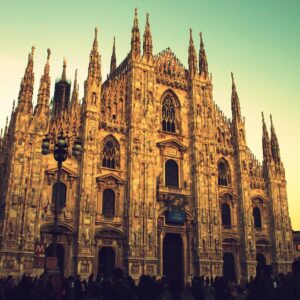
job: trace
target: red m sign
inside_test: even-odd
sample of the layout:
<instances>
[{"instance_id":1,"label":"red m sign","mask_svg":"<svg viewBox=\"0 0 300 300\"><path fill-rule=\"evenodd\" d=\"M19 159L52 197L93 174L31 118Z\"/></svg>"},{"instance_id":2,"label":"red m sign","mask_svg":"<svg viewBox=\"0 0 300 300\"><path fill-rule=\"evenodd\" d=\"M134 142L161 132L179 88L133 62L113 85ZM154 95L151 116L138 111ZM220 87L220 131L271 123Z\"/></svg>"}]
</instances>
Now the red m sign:
<instances>
[{"instance_id":1,"label":"red m sign","mask_svg":"<svg viewBox=\"0 0 300 300\"><path fill-rule=\"evenodd\" d=\"M37 242L35 245L35 255L39 256L44 255L45 255L45 244L40 242Z\"/></svg>"}]
</instances>

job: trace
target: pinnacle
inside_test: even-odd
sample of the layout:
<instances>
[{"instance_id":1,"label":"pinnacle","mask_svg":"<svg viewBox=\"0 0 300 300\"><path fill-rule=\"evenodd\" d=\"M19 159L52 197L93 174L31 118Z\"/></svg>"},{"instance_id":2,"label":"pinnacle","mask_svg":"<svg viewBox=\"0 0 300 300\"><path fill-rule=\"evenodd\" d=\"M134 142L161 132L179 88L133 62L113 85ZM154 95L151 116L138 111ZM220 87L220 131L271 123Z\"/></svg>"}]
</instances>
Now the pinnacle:
<instances>
[{"instance_id":1,"label":"pinnacle","mask_svg":"<svg viewBox=\"0 0 300 300\"><path fill-rule=\"evenodd\" d=\"M47 50L47 60L49 60L51 55L51 51L49 47Z\"/></svg>"}]
</instances>

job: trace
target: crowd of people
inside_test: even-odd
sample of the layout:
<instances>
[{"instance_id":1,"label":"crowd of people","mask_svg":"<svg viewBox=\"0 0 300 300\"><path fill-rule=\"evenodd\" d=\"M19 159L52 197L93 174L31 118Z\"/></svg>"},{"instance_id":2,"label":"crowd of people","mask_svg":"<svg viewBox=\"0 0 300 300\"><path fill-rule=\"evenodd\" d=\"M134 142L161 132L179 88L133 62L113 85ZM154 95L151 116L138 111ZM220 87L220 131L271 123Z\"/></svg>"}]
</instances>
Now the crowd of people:
<instances>
[{"instance_id":1,"label":"crowd of people","mask_svg":"<svg viewBox=\"0 0 300 300\"><path fill-rule=\"evenodd\" d=\"M131 277L125 277L122 269L116 268L111 277L105 278L91 274L87 280L81 280L80 276L67 278L63 278L57 282L55 277L44 274L39 277L34 278L25 273L19 281L10 276L0 279L0 300L51 300L148 300L184 300L181 295L185 288L185 294L197 300L213 299L218 300L237 300L241 299L250 300L300 300L300 260L293 262L293 272L289 274L280 274L276 277L272 276L272 270L270 266L266 266L257 269L257 273L256 277L243 287L239 286L235 279L231 280L221 277L217 277L213 280L208 278L194 276L189 284L185 287L179 282L170 282L164 277L159 279L146 275L142 275L137 286Z\"/></svg>"}]
</instances>

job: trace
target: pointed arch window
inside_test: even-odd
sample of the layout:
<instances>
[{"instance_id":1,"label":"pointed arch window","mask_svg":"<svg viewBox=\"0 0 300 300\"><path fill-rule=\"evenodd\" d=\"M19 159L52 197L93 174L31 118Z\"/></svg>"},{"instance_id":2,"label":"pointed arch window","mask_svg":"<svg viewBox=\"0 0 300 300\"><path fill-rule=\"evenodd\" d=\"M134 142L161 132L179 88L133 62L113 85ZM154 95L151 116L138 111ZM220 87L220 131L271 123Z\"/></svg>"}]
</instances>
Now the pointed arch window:
<instances>
[{"instance_id":1,"label":"pointed arch window","mask_svg":"<svg viewBox=\"0 0 300 300\"><path fill-rule=\"evenodd\" d=\"M223 203L221 207L222 226L229 228L231 227L231 213L229 204L225 203Z\"/></svg>"},{"instance_id":2,"label":"pointed arch window","mask_svg":"<svg viewBox=\"0 0 300 300\"><path fill-rule=\"evenodd\" d=\"M109 137L104 140L104 142L102 156L102 166L108 168L115 169L120 166L119 165L120 158L119 145L117 141L112 137Z\"/></svg>"},{"instance_id":3,"label":"pointed arch window","mask_svg":"<svg viewBox=\"0 0 300 300\"><path fill-rule=\"evenodd\" d=\"M174 104L174 100L172 96L171 98L171 95L166 95L163 100L162 105L162 130L165 131L175 133L176 131L176 124L175 126L176 118L176 112Z\"/></svg>"},{"instance_id":4,"label":"pointed arch window","mask_svg":"<svg viewBox=\"0 0 300 300\"><path fill-rule=\"evenodd\" d=\"M115 215L115 195L114 191L110 189L107 189L103 191L103 198L102 213L104 216L111 217Z\"/></svg>"},{"instance_id":5,"label":"pointed arch window","mask_svg":"<svg viewBox=\"0 0 300 300\"><path fill-rule=\"evenodd\" d=\"M229 167L227 162L223 161L220 161L218 164L218 185L227 186L229 186L231 183L231 176Z\"/></svg>"},{"instance_id":6,"label":"pointed arch window","mask_svg":"<svg viewBox=\"0 0 300 300\"><path fill-rule=\"evenodd\" d=\"M170 159L166 161L165 166L165 182L166 186L179 187L179 178L178 165L174 160Z\"/></svg>"},{"instance_id":7,"label":"pointed arch window","mask_svg":"<svg viewBox=\"0 0 300 300\"><path fill-rule=\"evenodd\" d=\"M260 229L262 228L262 224L261 215L260 208L258 207L254 207L253 210L254 226L256 229Z\"/></svg>"},{"instance_id":8,"label":"pointed arch window","mask_svg":"<svg viewBox=\"0 0 300 300\"><path fill-rule=\"evenodd\" d=\"M66 200L67 188L65 184L61 182L57 182L53 185L52 192L52 204L55 209L55 204L57 200L57 207L58 211L62 210L66 205Z\"/></svg>"}]
</instances>

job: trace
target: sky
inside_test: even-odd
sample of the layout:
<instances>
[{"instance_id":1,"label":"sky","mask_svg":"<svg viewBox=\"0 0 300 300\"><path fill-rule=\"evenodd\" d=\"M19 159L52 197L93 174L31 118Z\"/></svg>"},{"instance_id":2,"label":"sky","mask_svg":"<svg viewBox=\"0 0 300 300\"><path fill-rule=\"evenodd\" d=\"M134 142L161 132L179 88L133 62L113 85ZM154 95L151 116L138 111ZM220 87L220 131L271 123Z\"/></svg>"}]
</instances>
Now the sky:
<instances>
[{"instance_id":1,"label":"sky","mask_svg":"<svg viewBox=\"0 0 300 300\"><path fill-rule=\"evenodd\" d=\"M0 0L0 128L4 128L6 116L10 116L13 99L17 100L20 83L27 61L27 57L32 45L36 47L34 62L35 84L34 103L36 103L38 86L47 55L47 48L51 48L50 71L52 83L51 93L53 97L54 83L61 75L63 58L67 60L67 77L72 81L76 67L78 71L78 79L80 83L80 96L83 97L83 82L87 75L89 55L93 39L95 26L99 27L99 45L102 63L102 77L106 78L109 68L113 38L116 37L117 64L121 62L129 51L134 8L138 8L140 30L142 35L145 24L145 16L148 11L153 41L153 50L156 54L169 46L186 67L189 36L189 28L193 28L194 42L197 52L199 48L199 32L202 31L208 60L209 70L213 76L213 94L214 100L228 117L231 117L230 105L231 83L230 72L234 73L242 111L246 121L246 137L248 145L258 159L262 161L262 136L261 111L264 111L268 126L270 126L268 115L272 114L286 173L289 208L293 229L300 230L300 185L298 181L300 166L300 107L299 103L300 83L300 0L282 1L272 0L222 0L193 0L188 1L168 0L112 0L108 1L94 0L77 1L73 0L58 1Z\"/></svg>"}]
</instances>

